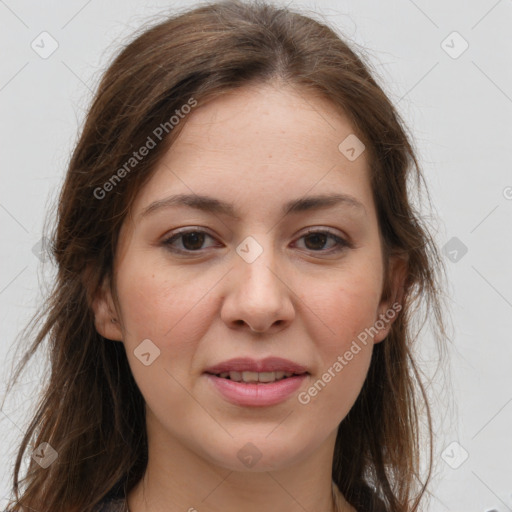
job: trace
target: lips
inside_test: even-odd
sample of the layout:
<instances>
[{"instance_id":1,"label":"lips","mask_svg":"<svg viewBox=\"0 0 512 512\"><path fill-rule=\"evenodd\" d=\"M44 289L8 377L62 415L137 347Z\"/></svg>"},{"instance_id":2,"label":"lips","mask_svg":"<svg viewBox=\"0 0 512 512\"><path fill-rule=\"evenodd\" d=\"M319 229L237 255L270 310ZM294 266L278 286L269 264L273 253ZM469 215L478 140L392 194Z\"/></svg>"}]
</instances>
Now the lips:
<instances>
[{"instance_id":1,"label":"lips","mask_svg":"<svg viewBox=\"0 0 512 512\"><path fill-rule=\"evenodd\" d=\"M233 371L228 372L223 372L214 375L237 382L252 383L266 383L279 381L299 374L291 372L278 371L272 372L257 372L245 371L241 372Z\"/></svg>"},{"instance_id":2,"label":"lips","mask_svg":"<svg viewBox=\"0 0 512 512\"><path fill-rule=\"evenodd\" d=\"M249 358L236 358L228 360L207 368L204 372L210 374L219 376L227 374L236 376L233 380L237 380L237 374L245 375L255 383L254 376L246 374L267 374L274 373L280 377L295 375L302 375L308 373L307 368L297 363L286 359L275 357L271 357L261 360L257 360ZM279 372L284 372L283 376Z\"/></svg>"},{"instance_id":3,"label":"lips","mask_svg":"<svg viewBox=\"0 0 512 512\"><path fill-rule=\"evenodd\" d=\"M305 366L282 358L271 357L261 360L257 360L249 358L236 358L211 366L204 371L205 377L214 390L224 399L237 406L246 407L266 407L279 404L291 398L299 389L310 374Z\"/></svg>"}]
</instances>

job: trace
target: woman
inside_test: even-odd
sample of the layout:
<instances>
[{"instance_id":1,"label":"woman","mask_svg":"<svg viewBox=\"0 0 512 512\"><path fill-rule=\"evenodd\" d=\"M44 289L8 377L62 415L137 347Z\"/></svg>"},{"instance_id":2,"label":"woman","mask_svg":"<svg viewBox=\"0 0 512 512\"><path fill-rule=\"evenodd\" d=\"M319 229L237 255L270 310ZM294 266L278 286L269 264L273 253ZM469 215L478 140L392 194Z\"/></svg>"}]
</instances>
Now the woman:
<instances>
[{"instance_id":1,"label":"woman","mask_svg":"<svg viewBox=\"0 0 512 512\"><path fill-rule=\"evenodd\" d=\"M75 148L60 197L52 251L58 266L57 281L29 356L48 338L52 372L18 455L13 483L16 500L8 510L161 512L182 510L419 511L430 474L432 459L425 461L426 475L420 474L420 407L425 411L431 451L432 432L426 396L411 354L413 312L424 303L442 333L437 274L441 267L436 247L411 205L407 188L411 173L421 178L415 155L397 112L370 74L367 66L332 29L306 16L267 4L232 1L209 4L172 17L146 30L123 49L105 73ZM21 486L18 477L21 460L30 443L31 464Z\"/></svg>"}]
</instances>

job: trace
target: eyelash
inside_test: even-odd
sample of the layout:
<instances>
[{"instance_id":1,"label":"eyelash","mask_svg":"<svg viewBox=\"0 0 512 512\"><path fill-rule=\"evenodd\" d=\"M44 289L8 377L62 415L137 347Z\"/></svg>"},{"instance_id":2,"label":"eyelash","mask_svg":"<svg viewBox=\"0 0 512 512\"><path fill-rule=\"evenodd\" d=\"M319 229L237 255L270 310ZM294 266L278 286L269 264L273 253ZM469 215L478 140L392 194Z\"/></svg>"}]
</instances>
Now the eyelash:
<instances>
[{"instance_id":1,"label":"eyelash","mask_svg":"<svg viewBox=\"0 0 512 512\"><path fill-rule=\"evenodd\" d=\"M314 253L333 254L354 247L351 243L328 230L312 229L300 236L299 240L310 235L315 234L327 235L329 238L333 239L336 243L335 247L327 250L308 250ZM188 234L195 233L204 234L211 238L215 238L202 229L188 229L176 233L161 242L166 248L175 253L182 254L187 254L200 253L202 249L197 250L177 249L171 246L173 242Z\"/></svg>"}]
</instances>

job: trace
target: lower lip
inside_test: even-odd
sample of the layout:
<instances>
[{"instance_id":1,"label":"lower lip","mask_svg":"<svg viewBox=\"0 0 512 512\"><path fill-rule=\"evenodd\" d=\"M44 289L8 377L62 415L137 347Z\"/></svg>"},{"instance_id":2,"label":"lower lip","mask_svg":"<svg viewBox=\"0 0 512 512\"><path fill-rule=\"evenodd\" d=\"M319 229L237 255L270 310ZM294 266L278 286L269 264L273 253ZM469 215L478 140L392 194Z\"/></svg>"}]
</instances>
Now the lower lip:
<instances>
[{"instance_id":1,"label":"lower lip","mask_svg":"<svg viewBox=\"0 0 512 512\"><path fill-rule=\"evenodd\" d=\"M269 406L278 404L284 401L297 391L300 387L308 374L297 375L274 382L270 383L250 383L238 382L220 377L210 374L206 374L209 380L226 400L236 405L243 406Z\"/></svg>"}]
</instances>

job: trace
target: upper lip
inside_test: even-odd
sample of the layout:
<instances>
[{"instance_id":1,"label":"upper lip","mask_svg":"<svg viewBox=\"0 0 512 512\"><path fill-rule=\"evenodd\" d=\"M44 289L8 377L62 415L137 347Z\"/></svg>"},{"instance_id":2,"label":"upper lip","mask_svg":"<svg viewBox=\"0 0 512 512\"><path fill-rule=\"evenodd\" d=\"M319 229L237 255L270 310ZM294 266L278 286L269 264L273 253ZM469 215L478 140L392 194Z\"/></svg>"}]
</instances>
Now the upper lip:
<instances>
[{"instance_id":1,"label":"upper lip","mask_svg":"<svg viewBox=\"0 0 512 512\"><path fill-rule=\"evenodd\" d=\"M261 373L262 372L284 371L299 374L308 373L307 369L303 366L299 364L289 360L277 357L269 357L261 360L257 360L247 357L245 358L234 358L214 365L205 369L205 373L218 374L225 372L235 371L239 372L248 371Z\"/></svg>"}]
</instances>

